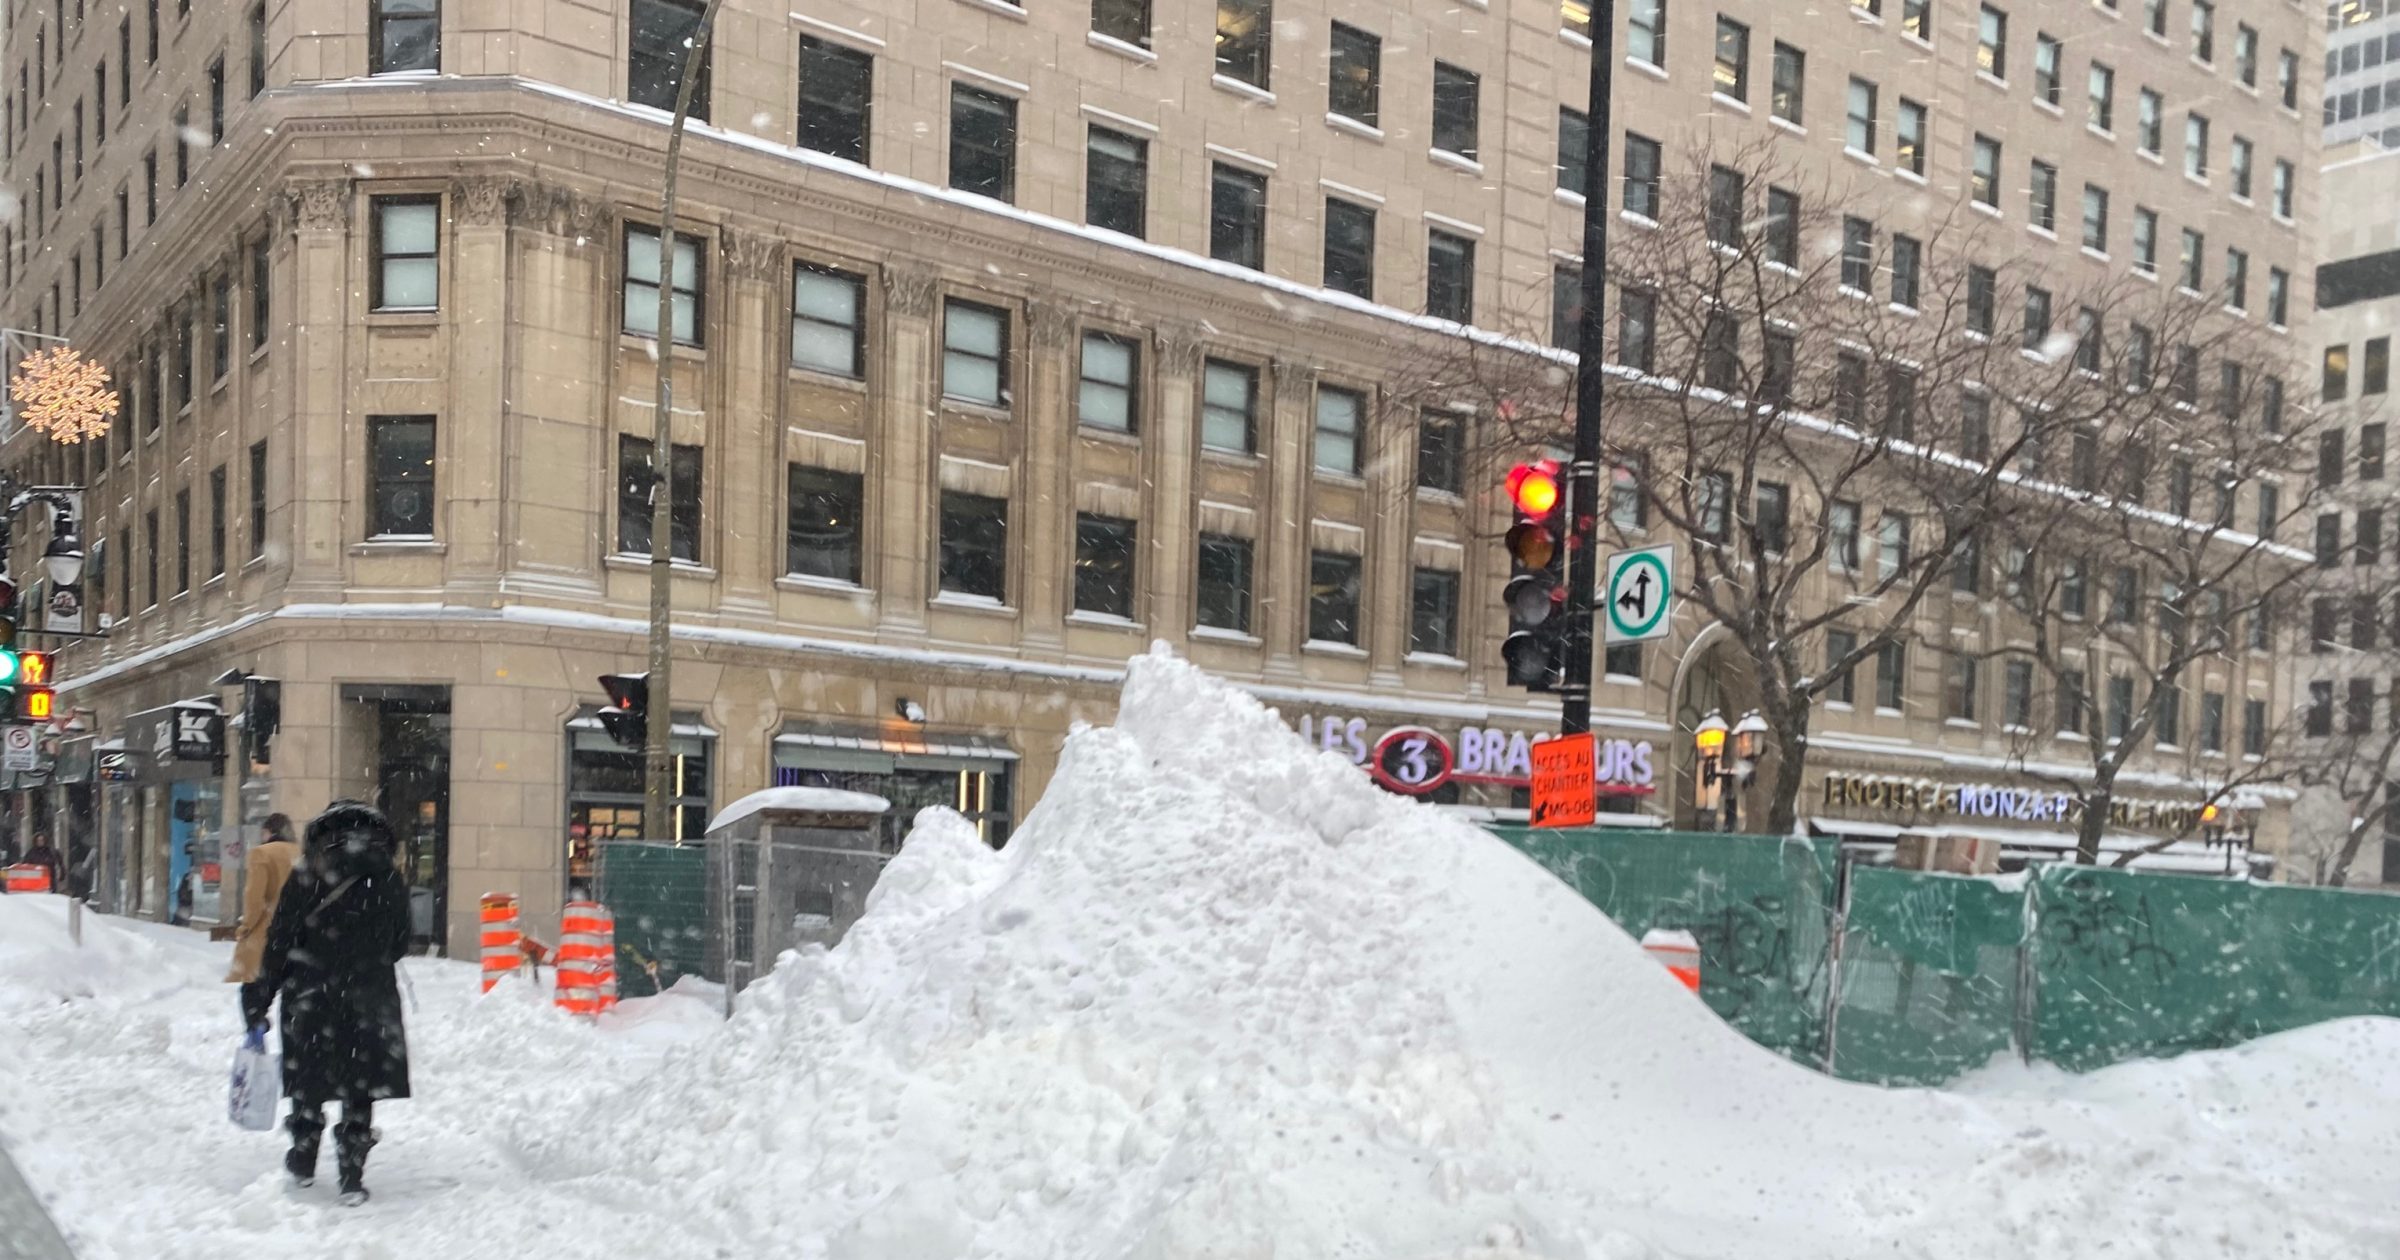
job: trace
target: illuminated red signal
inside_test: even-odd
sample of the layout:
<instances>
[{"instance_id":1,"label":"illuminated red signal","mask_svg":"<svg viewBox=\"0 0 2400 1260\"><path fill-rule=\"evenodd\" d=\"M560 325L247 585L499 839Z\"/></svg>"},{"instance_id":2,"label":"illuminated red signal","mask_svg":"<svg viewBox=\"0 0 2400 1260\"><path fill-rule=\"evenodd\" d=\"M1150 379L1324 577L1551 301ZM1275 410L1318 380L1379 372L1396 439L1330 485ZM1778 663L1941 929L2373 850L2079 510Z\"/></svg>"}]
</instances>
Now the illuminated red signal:
<instances>
[{"instance_id":1,"label":"illuminated red signal","mask_svg":"<svg viewBox=\"0 0 2400 1260\"><path fill-rule=\"evenodd\" d=\"M51 683L50 656L48 652L27 651L19 653L19 668L17 681L20 685L46 687Z\"/></svg>"},{"instance_id":2,"label":"illuminated red signal","mask_svg":"<svg viewBox=\"0 0 2400 1260\"><path fill-rule=\"evenodd\" d=\"M1514 466L1506 477L1505 487L1518 512L1527 517L1540 518L1550 516L1561 498L1556 461L1545 460Z\"/></svg>"}]
</instances>

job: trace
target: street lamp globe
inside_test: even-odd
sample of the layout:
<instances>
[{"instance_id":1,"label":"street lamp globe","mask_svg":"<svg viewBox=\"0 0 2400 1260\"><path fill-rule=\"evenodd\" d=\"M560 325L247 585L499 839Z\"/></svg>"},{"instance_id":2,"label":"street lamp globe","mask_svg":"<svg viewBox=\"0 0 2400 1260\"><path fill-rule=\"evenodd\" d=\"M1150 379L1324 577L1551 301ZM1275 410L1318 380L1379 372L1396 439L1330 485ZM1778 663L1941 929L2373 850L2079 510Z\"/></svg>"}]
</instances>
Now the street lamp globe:
<instances>
[{"instance_id":1,"label":"street lamp globe","mask_svg":"<svg viewBox=\"0 0 2400 1260\"><path fill-rule=\"evenodd\" d=\"M1695 727L1693 733L1694 746L1698 752L1704 755L1714 755L1720 752L1725 744L1729 728L1719 712L1712 709Z\"/></svg>"},{"instance_id":2,"label":"street lamp globe","mask_svg":"<svg viewBox=\"0 0 2400 1260\"><path fill-rule=\"evenodd\" d=\"M53 586L74 586L79 580L84 567L85 555L77 538L71 534L62 534L52 538L45 550L42 561L46 573Z\"/></svg>"},{"instance_id":3,"label":"street lamp globe","mask_svg":"<svg viewBox=\"0 0 2400 1260\"><path fill-rule=\"evenodd\" d=\"M1758 711L1754 709L1747 712L1734 727L1732 733L1736 759L1746 762L1755 761L1760 754L1769 728Z\"/></svg>"}]
</instances>

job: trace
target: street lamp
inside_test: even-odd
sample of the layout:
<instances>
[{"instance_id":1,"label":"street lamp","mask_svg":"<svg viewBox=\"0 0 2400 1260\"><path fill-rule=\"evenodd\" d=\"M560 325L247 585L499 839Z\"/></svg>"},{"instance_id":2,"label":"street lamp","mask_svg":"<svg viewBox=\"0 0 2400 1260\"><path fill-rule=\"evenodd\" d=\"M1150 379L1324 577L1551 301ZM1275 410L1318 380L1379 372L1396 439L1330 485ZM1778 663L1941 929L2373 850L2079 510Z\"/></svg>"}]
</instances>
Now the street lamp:
<instances>
[{"instance_id":1,"label":"street lamp","mask_svg":"<svg viewBox=\"0 0 2400 1260\"><path fill-rule=\"evenodd\" d=\"M1769 728L1757 710L1750 710L1730 729L1719 711L1712 710L1694 727L1693 738L1698 759L1695 825L1705 829L1713 813L1719 815L1719 829L1728 833L1739 829L1739 793L1728 789L1748 786L1754 779Z\"/></svg>"},{"instance_id":2,"label":"street lamp","mask_svg":"<svg viewBox=\"0 0 2400 1260\"><path fill-rule=\"evenodd\" d=\"M54 533L45 550L42 561L46 574L54 587L73 587L78 583L84 567L85 555L71 519L61 512L60 532Z\"/></svg>"}]
</instances>

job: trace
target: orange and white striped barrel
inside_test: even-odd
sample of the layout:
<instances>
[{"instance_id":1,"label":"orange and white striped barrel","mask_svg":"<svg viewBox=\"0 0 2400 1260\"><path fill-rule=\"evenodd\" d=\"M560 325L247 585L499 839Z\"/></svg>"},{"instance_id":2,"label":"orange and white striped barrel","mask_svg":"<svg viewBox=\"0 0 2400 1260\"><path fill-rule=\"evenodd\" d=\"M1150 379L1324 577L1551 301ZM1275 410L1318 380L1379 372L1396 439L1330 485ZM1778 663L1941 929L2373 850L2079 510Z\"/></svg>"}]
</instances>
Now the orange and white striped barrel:
<instances>
[{"instance_id":1,"label":"orange and white striped barrel","mask_svg":"<svg viewBox=\"0 0 2400 1260\"><path fill-rule=\"evenodd\" d=\"M1664 965L1672 976L1692 992L1697 993L1701 985L1700 950L1696 938L1689 931L1654 929L1645 933L1641 944L1649 956Z\"/></svg>"},{"instance_id":2,"label":"orange and white striped barrel","mask_svg":"<svg viewBox=\"0 0 2400 1260\"><path fill-rule=\"evenodd\" d=\"M482 990L487 993L502 979L516 972L523 962L522 935L519 920L519 897L510 893L485 893L481 899L481 934Z\"/></svg>"},{"instance_id":3,"label":"orange and white striped barrel","mask_svg":"<svg viewBox=\"0 0 2400 1260\"><path fill-rule=\"evenodd\" d=\"M46 865L28 863L13 865L6 868L6 891L10 894L47 893L52 891L49 869Z\"/></svg>"},{"instance_id":4,"label":"orange and white striped barrel","mask_svg":"<svg viewBox=\"0 0 2400 1260\"><path fill-rule=\"evenodd\" d=\"M560 943L555 954L556 1006L572 1014L595 1015L616 1005L613 929L613 915L604 905L589 901L571 901L563 908Z\"/></svg>"}]
</instances>

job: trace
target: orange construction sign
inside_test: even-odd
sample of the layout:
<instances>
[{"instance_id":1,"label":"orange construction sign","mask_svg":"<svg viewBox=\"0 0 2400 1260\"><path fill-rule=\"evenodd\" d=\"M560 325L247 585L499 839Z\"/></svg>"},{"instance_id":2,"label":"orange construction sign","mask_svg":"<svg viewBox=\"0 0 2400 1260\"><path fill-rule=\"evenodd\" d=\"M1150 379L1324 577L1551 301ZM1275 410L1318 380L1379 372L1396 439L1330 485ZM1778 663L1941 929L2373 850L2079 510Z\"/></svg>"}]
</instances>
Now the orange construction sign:
<instances>
[{"instance_id":1,"label":"orange construction sign","mask_svg":"<svg viewBox=\"0 0 2400 1260\"><path fill-rule=\"evenodd\" d=\"M1537 828L1589 826L1596 820L1596 741L1589 732L1541 741L1530 746L1531 766L1530 825Z\"/></svg>"}]
</instances>

